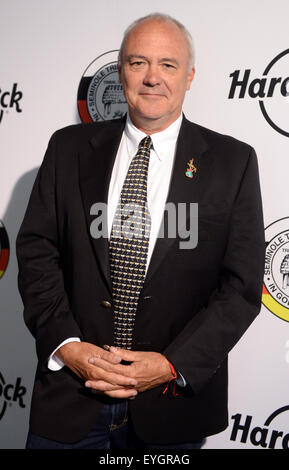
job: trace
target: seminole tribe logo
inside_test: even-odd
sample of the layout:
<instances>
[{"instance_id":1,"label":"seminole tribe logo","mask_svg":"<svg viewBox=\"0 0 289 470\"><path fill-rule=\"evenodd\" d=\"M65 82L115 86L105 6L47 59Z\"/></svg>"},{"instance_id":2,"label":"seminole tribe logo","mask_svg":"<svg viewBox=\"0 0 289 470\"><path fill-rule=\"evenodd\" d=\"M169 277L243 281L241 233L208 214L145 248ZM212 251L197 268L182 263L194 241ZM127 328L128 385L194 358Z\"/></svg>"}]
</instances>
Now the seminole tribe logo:
<instances>
[{"instance_id":1,"label":"seminole tribe logo","mask_svg":"<svg viewBox=\"0 0 289 470\"><path fill-rule=\"evenodd\" d=\"M252 78L251 69L246 69L245 71L237 70L230 74L231 79L231 85L228 98L230 99L237 98L242 99L246 97L255 99L259 99L259 107L264 117L273 129L284 136L289 137L289 121L288 117L289 105L289 78L288 74L289 66L289 48L280 53L268 64L263 73L262 78Z\"/></svg>"},{"instance_id":2,"label":"seminole tribe logo","mask_svg":"<svg viewBox=\"0 0 289 470\"><path fill-rule=\"evenodd\" d=\"M266 307L270 311L277 316L285 321L289 321L289 217L285 217L274 222L268 226L265 230L266 249L265 256L265 264L263 288L262 302Z\"/></svg>"},{"instance_id":3,"label":"seminole tribe logo","mask_svg":"<svg viewBox=\"0 0 289 470\"><path fill-rule=\"evenodd\" d=\"M78 90L77 100L79 115L83 122L88 122L108 120L120 118L127 112L127 104L123 92L122 86L119 81L117 66L118 51L114 50L103 54L95 59L86 69L81 79Z\"/></svg>"},{"instance_id":4,"label":"seminole tribe logo","mask_svg":"<svg viewBox=\"0 0 289 470\"><path fill-rule=\"evenodd\" d=\"M12 406L13 403L17 403L20 408L25 408L26 406L24 402L24 396L26 393L26 388L21 383L21 378L17 376L15 383L7 383L4 378L0 371L0 420L2 419L6 411L8 406Z\"/></svg>"},{"instance_id":5,"label":"seminole tribe logo","mask_svg":"<svg viewBox=\"0 0 289 470\"><path fill-rule=\"evenodd\" d=\"M7 232L2 221L0 219L0 280L3 275L7 267L9 258L9 241L8 237Z\"/></svg>"}]
</instances>

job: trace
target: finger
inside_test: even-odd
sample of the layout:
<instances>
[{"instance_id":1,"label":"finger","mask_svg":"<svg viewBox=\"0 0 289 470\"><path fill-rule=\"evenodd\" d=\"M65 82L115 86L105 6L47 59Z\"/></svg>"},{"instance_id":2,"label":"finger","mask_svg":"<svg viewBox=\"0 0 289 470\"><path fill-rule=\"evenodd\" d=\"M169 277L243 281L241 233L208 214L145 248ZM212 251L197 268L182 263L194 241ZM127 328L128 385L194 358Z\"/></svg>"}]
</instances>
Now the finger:
<instances>
[{"instance_id":1,"label":"finger","mask_svg":"<svg viewBox=\"0 0 289 470\"><path fill-rule=\"evenodd\" d=\"M120 398L133 399L137 396L138 392L136 390L132 389L117 389L119 390L112 391L108 391L104 392L104 394L113 398Z\"/></svg>"},{"instance_id":2,"label":"finger","mask_svg":"<svg viewBox=\"0 0 289 470\"><path fill-rule=\"evenodd\" d=\"M111 372L106 371L100 367L92 366L92 369L87 377L88 380L103 380L110 383L114 385L123 386L136 386L137 384L137 380L132 377L122 375L122 374Z\"/></svg>"},{"instance_id":3,"label":"finger","mask_svg":"<svg viewBox=\"0 0 289 470\"><path fill-rule=\"evenodd\" d=\"M94 390L103 392L106 391L114 391L122 389L125 390L129 390L131 393L135 389L131 387L133 386L125 387L121 387L117 384L113 384L109 382L102 380L90 380L85 382L85 386Z\"/></svg>"},{"instance_id":4,"label":"finger","mask_svg":"<svg viewBox=\"0 0 289 470\"><path fill-rule=\"evenodd\" d=\"M101 395L103 396L104 395L115 398L124 399L128 399L132 400L134 399L136 395L131 396L130 394L128 395L125 391L124 393L122 392L115 395L115 392L105 391L101 391L93 389L91 389L91 393Z\"/></svg>"},{"instance_id":5,"label":"finger","mask_svg":"<svg viewBox=\"0 0 289 470\"><path fill-rule=\"evenodd\" d=\"M136 361L141 359L142 357L142 352L140 351L133 351L125 349L117 348L113 346L110 347L110 352L114 353L123 360L132 361Z\"/></svg>"},{"instance_id":6,"label":"finger","mask_svg":"<svg viewBox=\"0 0 289 470\"><path fill-rule=\"evenodd\" d=\"M121 361L121 357L117 355L113 352L108 351L100 348L99 347L97 351L93 353L93 357L101 358L102 359L114 364L116 363L120 363Z\"/></svg>"},{"instance_id":7,"label":"finger","mask_svg":"<svg viewBox=\"0 0 289 470\"><path fill-rule=\"evenodd\" d=\"M88 363L99 367L106 371L115 373L126 376L131 376L131 368L125 365L119 364L113 364L101 358L93 356L89 359Z\"/></svg>"}]
</instances>

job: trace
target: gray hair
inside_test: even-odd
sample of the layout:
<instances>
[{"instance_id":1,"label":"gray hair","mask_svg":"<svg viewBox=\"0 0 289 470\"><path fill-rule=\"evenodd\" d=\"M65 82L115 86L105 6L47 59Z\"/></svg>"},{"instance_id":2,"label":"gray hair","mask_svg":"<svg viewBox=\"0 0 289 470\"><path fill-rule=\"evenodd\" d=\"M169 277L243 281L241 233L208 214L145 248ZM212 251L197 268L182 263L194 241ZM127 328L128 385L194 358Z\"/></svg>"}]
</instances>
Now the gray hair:
<instances>
[{"instance_id":1,"label":"gray hair","mask_svg":"<svg viewBox=\"0 0 289 470\"><path fill-rule=\"evenodd\" d=\"M147 21L154 20L162 22L171 22L175 24L183 33L187 41L189 54L189 69L195 66L195 50L193 40L191 35L184 25L174 18L169 15L160 13L154 13L147 15L136 20L128 26L124 33L118 56L118 61L119 65L122 63L124 47L128 36L132 29L141 24Z\"/></svg>"}]
</instances>

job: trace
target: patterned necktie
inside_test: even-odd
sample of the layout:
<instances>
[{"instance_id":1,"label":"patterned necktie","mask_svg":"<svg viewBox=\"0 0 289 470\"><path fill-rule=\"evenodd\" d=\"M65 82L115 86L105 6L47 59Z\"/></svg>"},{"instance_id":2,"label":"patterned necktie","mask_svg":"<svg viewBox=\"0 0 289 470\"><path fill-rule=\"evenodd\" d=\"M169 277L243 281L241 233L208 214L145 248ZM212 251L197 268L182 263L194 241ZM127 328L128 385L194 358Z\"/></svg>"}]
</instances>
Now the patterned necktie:
<instances>
[{"instance_id":1,"label":"patterned necktie","mask_svg":"<svg viewBox=\"0 0 289 470\"><path fill-rule=\"evenodd\" d=\"M131 349L132 343L132 336L139 296L144 282L149 241L151 220L147 206L147 180L150 151L152 144L150 136L146 136L140 143L138 150L131 163L123 185L120 198L113 222L109 246L112 287L114 306L114 346Z\"/></svg>"}]
</instances>

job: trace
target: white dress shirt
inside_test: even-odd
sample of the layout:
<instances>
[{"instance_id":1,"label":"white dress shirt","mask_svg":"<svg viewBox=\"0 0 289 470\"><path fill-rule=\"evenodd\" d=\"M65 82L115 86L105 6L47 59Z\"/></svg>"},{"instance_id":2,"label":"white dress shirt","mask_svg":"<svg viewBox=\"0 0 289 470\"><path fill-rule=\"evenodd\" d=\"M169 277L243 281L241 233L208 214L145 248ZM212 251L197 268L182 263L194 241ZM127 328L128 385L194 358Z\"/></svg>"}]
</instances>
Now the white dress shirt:
<instances>
[{"instance_id":1,"label":"white dress shirt","mask_svg":"<svg viewBox=\"0 0 289 470\"><path fill-rule=\"evenodd\" d=\"M150 153L150 158L148 171L147 192L147 201L151 219L151 227L146 270L148 267L160 227L167 197L175 154L177 140L182 120L182 114L179 118L163 131L155 133L151 135L153 146ZM129 116L128 116L116 157L112 173L109 187L107 212L108 224L108 232L110 235L114 216L120 196L122 187L131 162L138 149L139 143L147 135L134 126ZM78 338L68 338L55 349L48 360L48 368L55 371L62 368L63 364L55 354L58 348L69 342L81 340Z\"/></svg>"}]
</instances>

